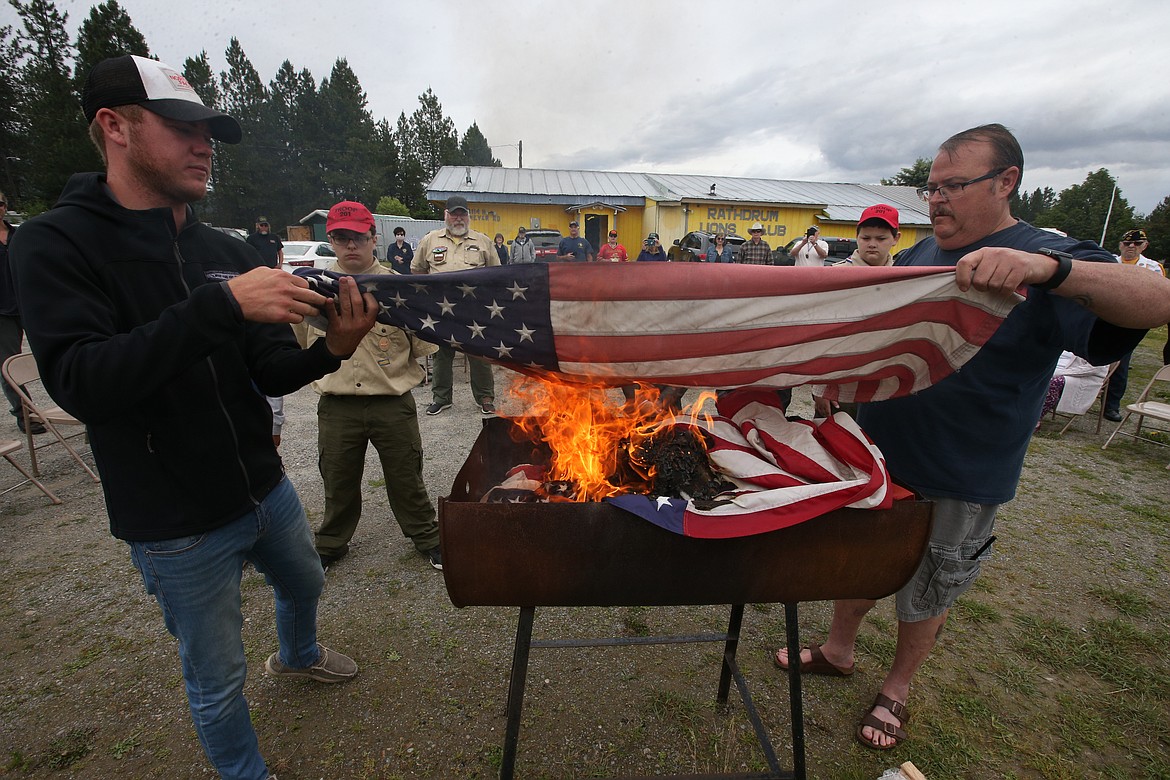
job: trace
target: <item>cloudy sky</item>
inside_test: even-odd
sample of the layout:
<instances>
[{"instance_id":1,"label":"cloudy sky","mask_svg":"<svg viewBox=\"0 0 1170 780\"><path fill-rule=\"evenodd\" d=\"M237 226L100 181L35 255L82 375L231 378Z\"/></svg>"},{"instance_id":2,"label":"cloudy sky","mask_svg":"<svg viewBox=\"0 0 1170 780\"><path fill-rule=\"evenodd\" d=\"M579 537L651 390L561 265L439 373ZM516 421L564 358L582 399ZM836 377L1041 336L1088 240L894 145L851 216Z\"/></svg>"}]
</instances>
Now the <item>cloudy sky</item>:
<instances>
[{"instance_id":1,"label":"cloudy sky","mask_svg":"<svg viewBox=\"0 0 1170 780\"><path fill-rule=\"evenodd\" d=\"M375 119L412 113L423 90L431 87L460 132L476 121L506 167L517 165L517 141L523 141L524 166L873 182L933 153L948 135L978 124L998 121L1014 129L1026 153L1025 188L1065 188L1104 166L1118 179L1123 197L1144 214L1170 193L1170 49L1161 38L1170 27L1170 4L1157 0L980 0L974 3L777 1L608 0L577 4L539 0L373 2L223 0L212 5L161 0L119 0L159 58L179 68L185 58L206 49L216 69L225 69L224 49L235 35L266 83L285 59L322 79L342 55L362 81ZM56 0L74 32L93 4L88 0Z\"/></svg>"}]
</instances>

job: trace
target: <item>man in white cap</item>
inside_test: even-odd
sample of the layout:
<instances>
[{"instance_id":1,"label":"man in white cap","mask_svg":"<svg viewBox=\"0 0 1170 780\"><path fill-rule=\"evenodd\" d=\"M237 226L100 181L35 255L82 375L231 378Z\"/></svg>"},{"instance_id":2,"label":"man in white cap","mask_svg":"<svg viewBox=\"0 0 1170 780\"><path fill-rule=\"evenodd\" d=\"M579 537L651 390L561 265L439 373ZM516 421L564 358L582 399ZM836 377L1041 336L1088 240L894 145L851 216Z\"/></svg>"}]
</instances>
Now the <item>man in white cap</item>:
<instances>
[{"instance_id":1,"label":"man in white cap","mask_svg":"<svg viewBox=\"0 0 1170 780\"><path fill-rule=\"evenodd\" d=\"M469 207L465 196L453 195L447 199L444 213L445 227L428 233L419 243L411 264L412 274L424 274L467 270L500 264L493 240L484 234L469 228ZM426 409L427 415L436 415L453 405L453 360L455 351L451 346L443 344L434 355L432 385L433 401ZM495 414L494 397L494 382L491 364L479 358L467 355L472 394L483 415L488 416Z\"/></svg>"},{"instance_id":2,"label":"man in white cap","mask_svg":"<svg viewBox=\"0 0 1170 780\"><path fill-rule=\"evenodd\" d=\"M763 240L764 227L762 223L756 221L749 230L750 239L741 245L738 262L744 264L771 265L771 249L767 241Z\"/></svg>"},{"instance_id":3,"label":"man in white cap","mask_svg":"<svg viewBox=\"0 0 1170 780\"><path fill-rule=\"evenodd\" d=\"M271 436L271 415L263 394L281 396L338 368L373 325L378 308L373 296L362 296L352 279L343 279L336 303L309 289L307 281L261 264L254 249L199 222L190 205L206 195L214 140L238 143L242 134L236 119L204 106L183 76L165 63L129 55L101 61L91 70L82 92L84 114L108 172L73 175L53 210L23 225L12 247L13 272L29 341L51 397L87 425L114 536L129 543L132 561L162 609L166 628L176 637L193 721L205 753L221 776L233 780L269 779L243 692L248 666L242 639L241 580L244 563L251 563L273 587L279 648L265 666L272 675L342 683L358 673L354 661L317 643L317 607L324 579L303 508L283 469ZM288 326L324 309L329 323L326 338L302 351Z\"/></svg>"}]
</instances>

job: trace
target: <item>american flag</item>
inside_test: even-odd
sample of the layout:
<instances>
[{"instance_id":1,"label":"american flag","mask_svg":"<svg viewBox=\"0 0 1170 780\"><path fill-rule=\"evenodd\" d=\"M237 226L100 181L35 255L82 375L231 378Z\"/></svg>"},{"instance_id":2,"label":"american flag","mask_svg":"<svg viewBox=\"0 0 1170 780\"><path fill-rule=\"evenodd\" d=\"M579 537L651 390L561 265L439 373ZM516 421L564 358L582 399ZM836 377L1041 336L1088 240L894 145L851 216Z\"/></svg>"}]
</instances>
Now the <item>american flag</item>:
<instances>
[{"instance_id":1,"label":"american flag","mask_svg":"<svg viewBox=\"0 0 1170 780\"><path fill-rule=\"evenodd\" d=\"M920 391L950 374L973 356L1020 299L957 289L952 267L819 268L692 264L552 264L536 263L424 275L358 275L354 278L380 302L380 321L409 330L422 339L482 357L536 377L611 387L633 382L716 388L762 385L788 387L811 383L826 383L825 396L845 401L876 401ZM335 296L337 274L314 269L297 269L318 291Z\"/></svg>"},{"instance_id":2,"label":"american flag","mask_svg":"<svg viewBox=\"0 0 1170 780\"><path fill-rule=\"evenodd\" d=\"M708 502L681 497L624 494L604 500L675 533L702 538L729 538L763 533L795 525L841 508L888 509L894 500L911 497L909 492L891 482L882 454L848 415L842 413L814 422L787 420L776 392L747 387L721 397L708 431L708 455L714 470L735 486Z\"/></svg>"}]
</instances>

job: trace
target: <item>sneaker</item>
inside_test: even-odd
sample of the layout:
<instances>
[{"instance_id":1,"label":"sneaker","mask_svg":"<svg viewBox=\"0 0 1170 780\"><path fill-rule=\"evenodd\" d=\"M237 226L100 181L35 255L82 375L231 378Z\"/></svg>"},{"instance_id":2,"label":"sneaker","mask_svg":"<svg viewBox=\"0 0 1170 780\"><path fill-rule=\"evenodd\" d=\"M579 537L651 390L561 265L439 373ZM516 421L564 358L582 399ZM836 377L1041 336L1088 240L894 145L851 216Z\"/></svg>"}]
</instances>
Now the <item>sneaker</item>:
<instances>
[{"instance_id":1,"label":"sneaker","mask_svg":"<svg viewBox=\"0 0 1170 780\"><path fill-rule=\"evenodd\" d=\"M446 409L450 408L453 405L449 402L446 403L435 401L426 408L426 415L437 415Z\"/></svg>"},{"instance_id":2,"label":"sneaker","mask_svg":"<svg viewBox=\"0 0 1170 780\"><path fill-rule=\"evenodd\" d=\"M496 408L491 400L484 400L480 405L482 414L485 416L490 416L496 414Z\"/></svg>"},{"instance_id":3,"label":"sneaker","mask_svg":"<svg viewBox=\"0 0 1170 780\"><path fill-rule=\"evenodd\" d=\"M425 551L421 551L424 556L427 557L432 567L438 570L442 570L443 566L440 546L435 547Z\"/></svg>"},{"instance_id":4,"label":"sneaker","mask_svg":"<svg viewBox=\"0 0 1170 780\"><path fill-rule=\"evenodd\" d=\"M302 669L296 669L285 665L279 658L279 652L269 656L265 664L265 669L268 674L275 677L301 677L324 683L338 683L347 681L355 677L359 668L351 658L328 649L318 643L320 655L318 661L312 666Z\"/></svg>"}]
</instances>

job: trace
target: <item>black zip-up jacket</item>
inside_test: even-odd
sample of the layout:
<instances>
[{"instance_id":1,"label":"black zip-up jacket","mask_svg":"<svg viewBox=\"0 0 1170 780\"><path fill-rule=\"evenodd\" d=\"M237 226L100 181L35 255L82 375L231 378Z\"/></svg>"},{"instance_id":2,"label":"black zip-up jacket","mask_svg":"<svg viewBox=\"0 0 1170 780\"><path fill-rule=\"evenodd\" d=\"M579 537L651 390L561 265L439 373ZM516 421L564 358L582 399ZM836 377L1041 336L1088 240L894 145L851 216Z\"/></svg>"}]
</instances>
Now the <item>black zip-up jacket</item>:
<instances>
[{"instance_id":1,"label":"black zip-up jacket","mask_svg":"<svg viewBox=\"0 0 1170 780\"><path fill-rule=\"evenodd\" d=\"M105 495L113 535L130 541L170 539L199 534L233 521L251 510L280 480L284 471L271 437L271 412L263 395L282 396L341 366L321 342L301 351L289 325L245 322L225 282L261 264L254 248L197 222L189 208L186 226L177 232L170 208L130 211L112 200L102 174L75 174L54 209L23 224L12 242L10 259L25 330L47 390L62 407L86 423Z\"/></svg>"}]
</instances>

